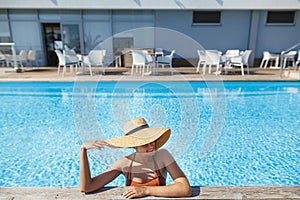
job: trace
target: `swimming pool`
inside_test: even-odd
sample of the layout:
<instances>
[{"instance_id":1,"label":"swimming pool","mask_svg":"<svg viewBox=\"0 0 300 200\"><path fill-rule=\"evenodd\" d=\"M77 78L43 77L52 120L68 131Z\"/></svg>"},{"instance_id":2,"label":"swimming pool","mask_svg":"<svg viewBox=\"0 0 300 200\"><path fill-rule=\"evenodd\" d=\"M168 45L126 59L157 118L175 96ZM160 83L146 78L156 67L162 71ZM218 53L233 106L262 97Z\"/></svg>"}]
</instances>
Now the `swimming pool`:
<instances>
[{"instance_id":1,"label":"swimming pool","mask_svg":"<svg viewBox=\"0 0 300 200\"><path fill-rule=\"evenodd\" d=\"M135 117L145 117L151 126L171 127L172 135L165 147L172 153L187 176L192 185L216 186L229 185L300 185L300 82L294 82L144 82L140 83L128 82L49 83L45 82L23 83L0 83L0 134L1 138L0 155L0 186L79 186L79 151L82 141L93 139L105 139L122 135L122 126L125 121ZM88 154L91 158L92 175L96 175L105 169L116 159L131 152L130 149L106 149L102 151L92 151ZM124 185L124 178L121 176L110 185Z\"/></svg>"}]
</instances>

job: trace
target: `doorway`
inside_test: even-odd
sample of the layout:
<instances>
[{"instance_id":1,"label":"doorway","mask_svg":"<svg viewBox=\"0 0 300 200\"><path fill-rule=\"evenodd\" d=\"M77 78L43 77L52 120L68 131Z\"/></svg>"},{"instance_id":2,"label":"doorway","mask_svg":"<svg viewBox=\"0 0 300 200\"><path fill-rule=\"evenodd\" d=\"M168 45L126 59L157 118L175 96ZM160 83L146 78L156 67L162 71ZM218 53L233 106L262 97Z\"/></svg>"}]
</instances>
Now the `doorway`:
<instances>
[{"instance_id":1,"label":"doorway","mask_svg":"<svg viewBox=\"0 0 300 200\"><path fill-rule=\"evenodd\" d=\"M68 50L72 49L79 53L81 52L81 43L80 28L79 23L44 23L42 24L44 37L45 53L47 60L47 66L57 66L58 64L58 59L56 55L55 50Z\"/></svg>"},{"instance_id":2,"label":"doorway","mask_svg":"<svg viewBox=\"0 0 300 200\"><path fill-rule=\"evenodd\" d=\"M55 52L55 49L62 49L61 33L60 28L60 24L58 23L46 23L42 25L43 29L44 38L45 48L45 53L47 62L47 66L57 66L58 64L58 59Z\"/></svg>"}]
</instances>

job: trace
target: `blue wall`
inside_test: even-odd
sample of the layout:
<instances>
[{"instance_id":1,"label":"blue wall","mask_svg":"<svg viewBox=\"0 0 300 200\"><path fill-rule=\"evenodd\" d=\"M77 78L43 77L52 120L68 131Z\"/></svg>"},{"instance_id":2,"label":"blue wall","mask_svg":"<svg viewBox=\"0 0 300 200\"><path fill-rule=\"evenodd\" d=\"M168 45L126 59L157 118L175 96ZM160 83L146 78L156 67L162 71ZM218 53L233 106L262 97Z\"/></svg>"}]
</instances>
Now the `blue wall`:
<instances>
[{"instance_id":1,"label":"blue wall","mask_svg":"<svg viewBox=\"0 0 300 200\"><path fill-rule=\"evenodd\" d=\"M265 20L266 22L266 16L267 12L263 10L260 14L259 27L258 38L257 40L256 57L262 57L263 51L267 50L275 53L279 53L284 50L294 45L295 44L300 42L300 17L299 12L300 11L296 12L295 20L295 24L293 25L266 25Z\"/></svg>"},{"instance_id":2,"label":"blue wall","mask_svg":"<svg viewBox=\"0 0 300 200\"><path fill-rule=\"evenodd\" d=\"M160 10L156 11L155 22L156 27L162 27L176 30L185 34L189 36L195 40L200 44L206 49L217 49L223 52L230 48L247 49L248 45L249 31L249 27L251 16L251 11L222 11L222 20L220 25L192 25L192 11L180 11Z\"/></svg>"}]
</instances>

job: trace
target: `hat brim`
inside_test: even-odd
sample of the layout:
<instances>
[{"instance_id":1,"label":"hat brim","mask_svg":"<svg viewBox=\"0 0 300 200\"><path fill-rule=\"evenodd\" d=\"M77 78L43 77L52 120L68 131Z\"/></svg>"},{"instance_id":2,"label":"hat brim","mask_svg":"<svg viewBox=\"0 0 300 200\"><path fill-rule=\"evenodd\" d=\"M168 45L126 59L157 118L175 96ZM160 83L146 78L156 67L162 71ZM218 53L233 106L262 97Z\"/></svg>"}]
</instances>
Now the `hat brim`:
<instances>
[{"instance_id":1,"label":"hat brim","mask_svg":"<svg viewBox=\"0 0 300 200\"><path fill-rule=\"evenodd\" d=\"M147 128L140 130L132 134L110 139L105 141L112 147L120 148L129 147L133 147L142 146L155 141L156 142L155 144L156 150L158 149L166 143L170 136L171 132L171 130L167 128Z\"/></svg>"}]
</instances>

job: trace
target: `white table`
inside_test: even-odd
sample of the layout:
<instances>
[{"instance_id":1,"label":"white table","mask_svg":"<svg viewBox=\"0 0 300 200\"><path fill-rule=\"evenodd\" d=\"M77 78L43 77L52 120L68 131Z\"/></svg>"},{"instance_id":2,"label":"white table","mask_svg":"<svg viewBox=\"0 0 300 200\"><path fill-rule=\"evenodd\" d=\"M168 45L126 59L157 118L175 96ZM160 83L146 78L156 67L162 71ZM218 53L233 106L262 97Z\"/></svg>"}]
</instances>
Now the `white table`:
<instances>
[{"instance_id":1,"label":"white table","mask_svg":"<svg viewBox=\"0 0 300 200\"><path fill-rule=\"evenodd\" d=\"M84 60L87 59L88 59L87 54L77 54L77 56L79 60L80 66L80 70L75 74L78 75L87 75L91 73L87 72L86 72L85 68L85 64Z\"/></svg>"}]
</instances>

